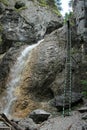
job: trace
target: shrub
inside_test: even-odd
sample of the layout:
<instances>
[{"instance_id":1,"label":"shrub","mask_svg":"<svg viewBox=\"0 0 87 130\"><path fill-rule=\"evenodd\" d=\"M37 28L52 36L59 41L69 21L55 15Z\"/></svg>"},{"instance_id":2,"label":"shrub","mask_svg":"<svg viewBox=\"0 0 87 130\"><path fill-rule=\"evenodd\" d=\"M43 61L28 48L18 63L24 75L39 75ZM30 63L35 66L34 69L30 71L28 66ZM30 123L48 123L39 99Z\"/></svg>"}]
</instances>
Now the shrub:
<instances>
[{"instance_id":1,"label":"shrub","mask_svg":"<svg viewBox=\"0 0 87 130\"><path fill-rule=\"evenodd\" d=\"M86 99L87 97L87 80L81 80L81 83L83 87L82 94Z\"/></svg>"},{"instance_id":2,"label":"shrub","mask_svg":"<svg viewBox=\"0 0 87 130\"><path fill-rule=\"evenodd\" d=\"M55 0L36 0L38 1L40 6L47 7L51 9L52 11L53 12L59 16L60 16L60 12L57 7L55 3Z\"/></svg>"}]
</instances>

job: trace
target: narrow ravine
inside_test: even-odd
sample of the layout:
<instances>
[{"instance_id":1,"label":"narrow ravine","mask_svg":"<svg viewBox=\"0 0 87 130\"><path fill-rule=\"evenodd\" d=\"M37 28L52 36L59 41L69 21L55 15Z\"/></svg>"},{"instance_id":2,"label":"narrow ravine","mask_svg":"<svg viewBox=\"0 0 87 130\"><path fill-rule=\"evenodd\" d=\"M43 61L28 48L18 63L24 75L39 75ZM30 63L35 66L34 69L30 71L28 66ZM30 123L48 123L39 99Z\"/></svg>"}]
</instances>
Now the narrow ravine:
<instances>
[{"instance_id":1,"label":"narrow ravine","mask_svg":"<svg viewBox=\"0 0 87 130\"><path fill-rule=\"evenodd\" d=\"M26 63L29 56L29 52L30 54L33 49L34 48L40 44L43 40L40 40L37 44L31 45L25 48L21 53L17 59L17 60L13 67L11 68L9 76L10 77L10 81L7 83L6 88L7 88L3 95L4 96L0 98L0 104L1 102L0 107L0 111L4 113L8 116L11 117L11 110L12 106L17 98L15 95L15 89L17 89L17 87L18 87L20 83L20 79L22 75L21 74Z\"/></svg>"}]
</instances>

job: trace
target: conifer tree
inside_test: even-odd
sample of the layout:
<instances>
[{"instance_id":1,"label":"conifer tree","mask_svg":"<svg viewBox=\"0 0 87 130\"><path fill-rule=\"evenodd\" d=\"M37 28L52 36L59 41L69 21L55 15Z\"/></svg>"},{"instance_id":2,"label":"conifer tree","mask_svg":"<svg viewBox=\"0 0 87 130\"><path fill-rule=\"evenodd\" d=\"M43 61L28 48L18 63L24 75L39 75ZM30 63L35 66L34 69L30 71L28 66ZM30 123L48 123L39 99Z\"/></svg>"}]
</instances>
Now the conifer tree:
<instances>
[{"instance_id":1,"label":"conifer tree","mask_svg":"<svg viewBox=\"0 0 87 130\"><path fill-rule=\"evenodd\" d=\"M62 10L61 4L61 0L55 0L58 8L58 10Z\"/></svg>"}]
</instances>

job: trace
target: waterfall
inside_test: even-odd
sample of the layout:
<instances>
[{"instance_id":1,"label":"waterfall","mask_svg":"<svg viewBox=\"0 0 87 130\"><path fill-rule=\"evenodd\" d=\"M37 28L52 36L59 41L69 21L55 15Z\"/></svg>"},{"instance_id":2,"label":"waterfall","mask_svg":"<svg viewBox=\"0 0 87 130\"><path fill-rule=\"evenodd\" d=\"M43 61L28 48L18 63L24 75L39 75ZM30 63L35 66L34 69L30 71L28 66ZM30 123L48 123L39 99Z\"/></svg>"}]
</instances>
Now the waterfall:
<instances>
[{"instance_id":1,"label":"waterfall","mask_svg":"<svg viewBox=\"0 0 87 130\"><path fill-rule=\"evenodd\" d=\"M36 44L34 44L27 47L22 51L19 57L18 57L16 62L10 71L9 78L10 76L10 81L9 82L6 86L6 88L7 88L5 93L3 97L1 102L2 104L1 103L2 108L2 112L9 116L10 114L10 110L12 105L16 99L17 98L14 93L15 89L19 86L20 82L21 74L28 58L29 56L29 54L32 50L34 48L40 44L43 40L41 40Z\"/></svg>"}]
</instances>

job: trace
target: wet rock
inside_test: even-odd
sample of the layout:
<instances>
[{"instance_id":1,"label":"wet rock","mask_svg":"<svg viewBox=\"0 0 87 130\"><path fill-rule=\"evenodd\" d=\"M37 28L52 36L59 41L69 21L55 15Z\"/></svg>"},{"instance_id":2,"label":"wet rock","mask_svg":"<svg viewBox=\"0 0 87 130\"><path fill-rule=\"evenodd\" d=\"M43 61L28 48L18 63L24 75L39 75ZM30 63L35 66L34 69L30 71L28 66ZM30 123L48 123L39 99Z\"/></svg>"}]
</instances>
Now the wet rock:
<instances>
[{"instance_id":1,"label":"wet rock","mask_svg":"<svg viewBox=\"0 0 87 130\"><path fill-rule=\"evenodd\" d=\"M17 57L19 54L21 50L22 49L16 48L10 48L8 52L5 54L4 55L0 62L0 94L5 88L5 87L7 80L8 74L9 76L10 69L14 64L16 61Z\"/></svg>"},{"instance_id":2,"label":"wet rock","mask_svg":"<svg viewBox=\"0 0 87 130\"><path fill-rule=\"evenodd\" d=\"M80 112L81 113L87 112L87 107L83 107L77 110Z\"/></svg>"},{"instance_id":3,"label":"wet rock","mask_svg":"<svg viewBox=\"0 0 87 130\"><path fill-rule=\"evenodd\" d=\"M26 5L25 4L25 3L21 1L17 1L15 4L15 8L18 9Z\"/></svg>"},{"instance_id":4,"label":"wet rock","mask_svg":"<svg viewBox=\"0 0 87 130\"><path fill-rule=\"evenodd\" d=\"M0 14L1 14L5 11L5 7L3 3L0 2Z\"/></svg>"},{"instance_id":5,"label":"wet rock","mask_svg":"<svg viewBox=\"0 0 87 130\"><path fill-rule=\"evenodd\" d=\"M43 122L48 119L48 118L50 115L51 114L43 110L39 109L36 110L32 111L29 116L29 118L32 118L35 123L38 123Z\"/></svg>"},{"instance_id":6,"label":"wet rock","mask_svg":"<svg viewBox=\"0 0 87 130\"><path fill-rule=\"evenodd\" d=\"M59 109L57 110L62 110L63 108L63 106L64 94L60 95L62 96L56 96L53 101L53 105ZM71 105L73 106L77 105L77 104L82 102L83 101L82 96L80 93L72 92L72 101ZM69 104L69 93L67 93L66 96L65 101L66 99L65 104L65 108L68 108Z\"/></svg>"},{"instance_id":7,"label":"wet rock","mask_svg":"<svg viewBox=\"0 0 87 130\"><path fill-rule=\"evenodd\" d=\"M37 130L37 126L33 121L31 118L25 118L23 119L18 122L18 126L19 125L26 130Z\"/></svg>"}]
</instances>

